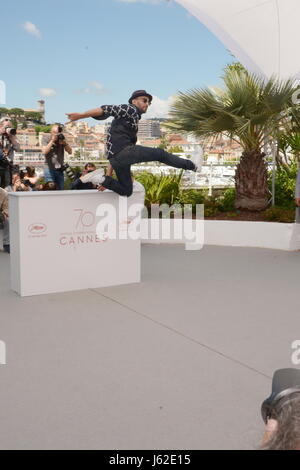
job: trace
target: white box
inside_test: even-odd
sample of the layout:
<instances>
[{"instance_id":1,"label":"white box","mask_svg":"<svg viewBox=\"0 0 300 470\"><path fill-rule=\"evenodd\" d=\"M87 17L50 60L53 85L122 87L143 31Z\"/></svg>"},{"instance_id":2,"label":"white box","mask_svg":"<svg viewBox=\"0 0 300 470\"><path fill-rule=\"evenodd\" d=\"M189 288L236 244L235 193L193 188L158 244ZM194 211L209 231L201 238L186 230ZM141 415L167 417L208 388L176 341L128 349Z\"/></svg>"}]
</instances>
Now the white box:
<instances>
[{"instance_id":1,"label":"white box","mask_svg":"<svg viewBox=\"0 0 300 470\"><path fill-rule=\"evenodd\" d=\"M118 217L120 204L126 200L129 208L133 205L141 202L142 192L134 192L130 198L121 197L110 191L101 192L95 191L55 191L51 192L18 192L9 194L11 251L11 288L22 296L26 296L103 287L141 282L141 239L111 239L103 240L97 236L96 227L101 218L96 215L98 207L113 207ZM121 230L128 230L124 216L116 221Z\"/></svg>"}]
</instances>

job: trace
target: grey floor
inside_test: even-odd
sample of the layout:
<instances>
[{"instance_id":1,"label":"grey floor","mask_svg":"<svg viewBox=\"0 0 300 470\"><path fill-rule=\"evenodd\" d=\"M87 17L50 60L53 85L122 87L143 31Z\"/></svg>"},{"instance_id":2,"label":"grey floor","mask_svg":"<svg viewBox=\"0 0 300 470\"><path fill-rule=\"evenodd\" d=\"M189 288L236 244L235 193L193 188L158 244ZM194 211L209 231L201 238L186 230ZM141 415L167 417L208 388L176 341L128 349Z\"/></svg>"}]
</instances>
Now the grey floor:
<instances>
[{"instance_id":1,"label":"grey floor","mask_svg":"<svg viewBox=\"0 0 300 470\"><path fill-rule=\"evenodd\" d=\"M263 428L259 410L261 402L270 393L271 377L276 368L291 367L292 342L300 338L299 292L300 270L300 253L253 249L206 247L201 251L186 252L182 246L143 245L142 284L20 299L9 287L9 256L0 252L0 340L5 341L7 349L7 365L0 368L0 449L253 449L259 445Z\"/></svg>"}]
</instances>

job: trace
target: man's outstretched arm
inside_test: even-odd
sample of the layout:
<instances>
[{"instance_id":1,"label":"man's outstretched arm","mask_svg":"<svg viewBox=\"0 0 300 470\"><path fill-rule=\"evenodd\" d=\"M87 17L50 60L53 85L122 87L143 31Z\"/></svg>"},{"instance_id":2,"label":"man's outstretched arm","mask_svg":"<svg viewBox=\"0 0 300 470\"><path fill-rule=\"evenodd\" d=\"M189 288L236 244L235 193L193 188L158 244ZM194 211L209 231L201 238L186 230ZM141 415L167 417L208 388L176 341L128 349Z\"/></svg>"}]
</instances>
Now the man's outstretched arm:
<instances>
[{"instance_id":1,"label":"man's outstretched arm","mask_svg":"<svg viewBox=\"0 0 300 470\"><path fill-rule=\"evenodd\" d=\"M90 110L83 113L68 113L66 114L69 120L69 121L67 124L83 119L90 118L99 117L103 116L104 112L102 108L95 108L97 109Z\"/></svg>"}]
</instances>

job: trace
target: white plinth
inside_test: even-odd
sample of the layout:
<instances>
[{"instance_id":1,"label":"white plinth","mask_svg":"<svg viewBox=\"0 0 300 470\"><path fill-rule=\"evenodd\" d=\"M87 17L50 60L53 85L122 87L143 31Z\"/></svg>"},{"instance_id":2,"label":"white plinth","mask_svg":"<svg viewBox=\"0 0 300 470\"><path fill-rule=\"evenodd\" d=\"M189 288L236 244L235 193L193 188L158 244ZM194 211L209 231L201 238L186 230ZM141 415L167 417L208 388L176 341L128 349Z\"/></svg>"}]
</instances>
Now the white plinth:
<instances>
[{"instance_id":1,"label":"white plinth","mask_svg":"<svg viewBox=\"0 0 300 470\"><path fill-rule=\"evenodd\" d=\"M134 204L143 202L143 194L135 191L130 198L121 198L116 194L110 191L101 192L95 191L71 191L57 192L49 192L9 193L10 213L11 259L11 283L12 289L22 296L26 296L102 287L141 282L141 240L125 239L109 237L104 240L97 236L96 229L101 217L96 215L98 207L108 204L114 207L118 216L120 199L126 199L129 209ZM123 224L128 231L125 220L120 221L118 227Z\"/></svg>"}]
</instances>

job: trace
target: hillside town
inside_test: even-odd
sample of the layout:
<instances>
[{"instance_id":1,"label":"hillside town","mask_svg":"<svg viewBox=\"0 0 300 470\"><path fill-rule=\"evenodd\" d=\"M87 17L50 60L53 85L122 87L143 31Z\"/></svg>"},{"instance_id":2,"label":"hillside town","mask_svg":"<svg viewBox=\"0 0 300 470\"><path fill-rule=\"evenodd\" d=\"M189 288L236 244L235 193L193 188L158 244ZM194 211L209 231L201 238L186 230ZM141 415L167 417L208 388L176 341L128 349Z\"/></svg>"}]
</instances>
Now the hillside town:
<instances>
[{"instance_id":1,"label":"hillside town","mask_svg":"<svg viewBox=\"0 0 300 470\"><path fill-rule=\"evenodd\" d=\"M45 160L42 154L42 148L48 139L50 127L46 126L45 113L45 101L40 100L36 109L19 110L19 114L13 110L0 108L0 118L9 115L14 117L13 121L17 128L17 135L22 151L15 153L15 163L21 165L43 165ZM64 128L64 134L72 150L72 155L66 157L67 163L76 165L89 161L95 162L106 161L105 148L107 132L110 125L109 121L92 125L84 121L67 124ZM195 141L187 135L171 133L164 125L165 119L143 119L139 122L138 144L149 147L162 147L174 153L189 154ZM205 161L209 163L221 164L239 160L242 150L239 145L224 136L218 139L212 139L201 143L204 149Z\"/></svg>"}]
</instances>

